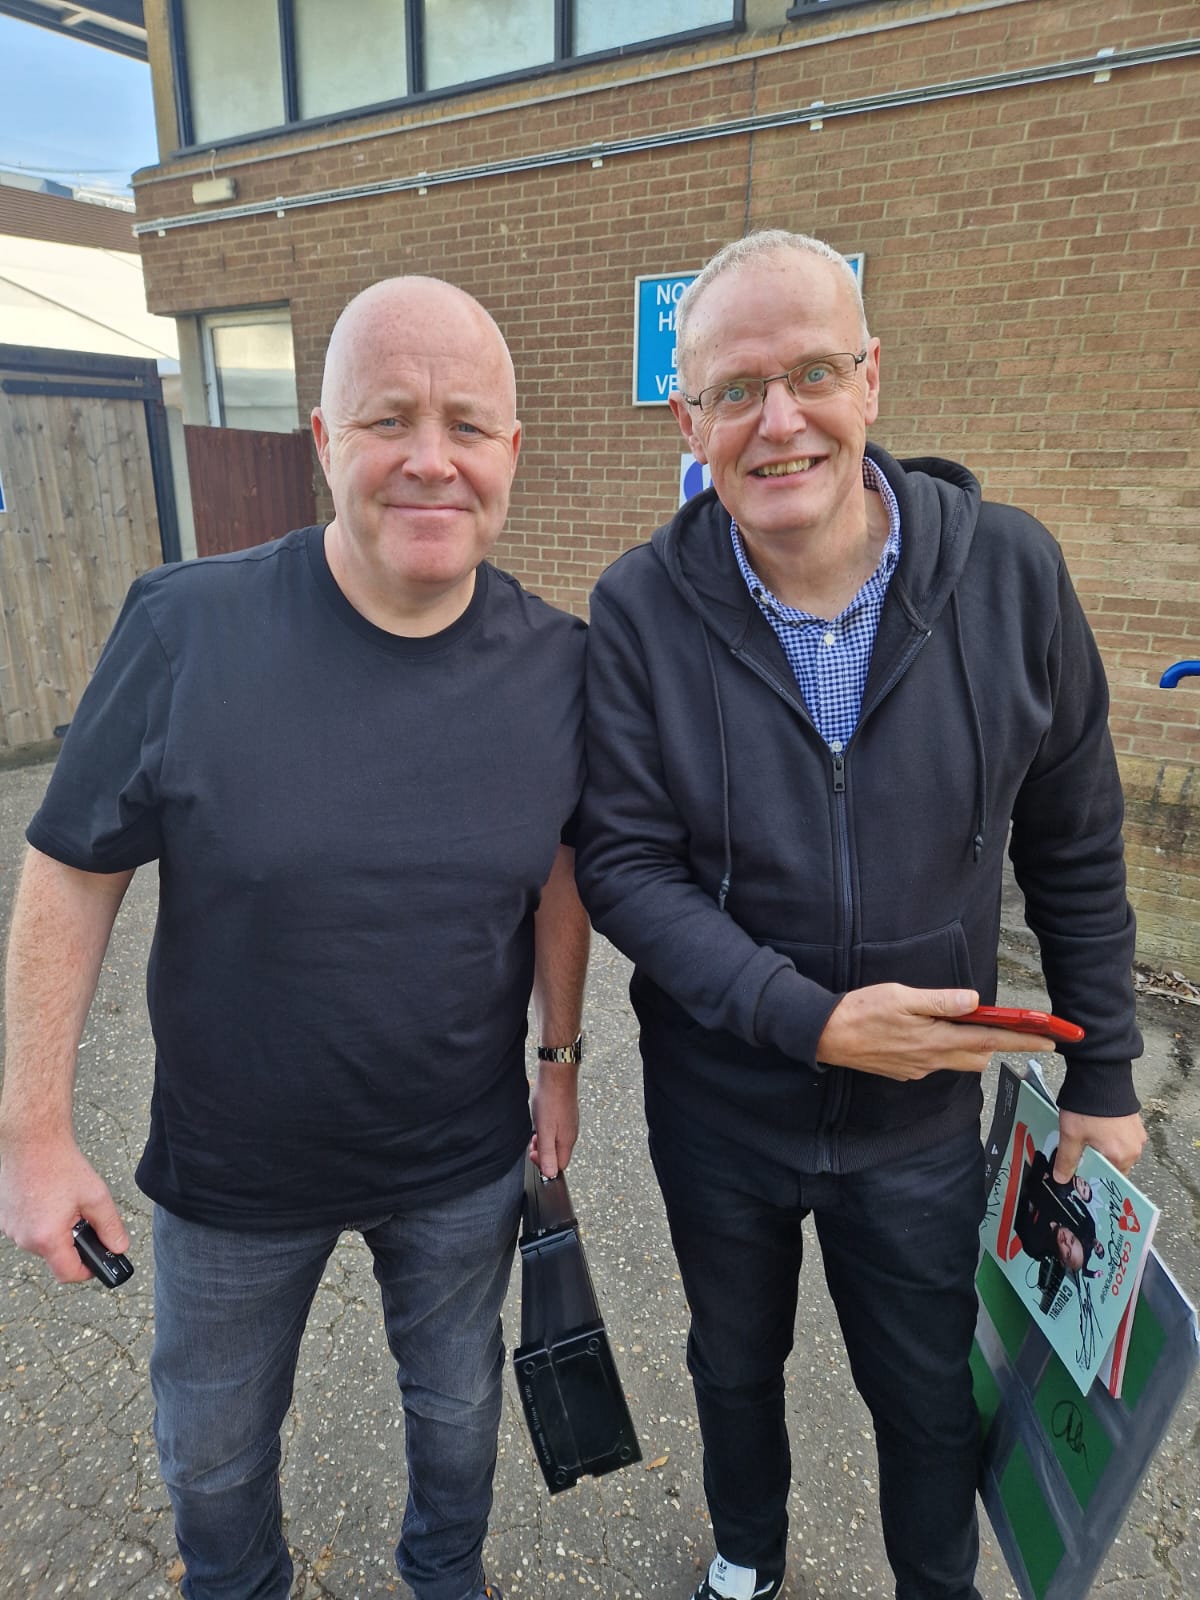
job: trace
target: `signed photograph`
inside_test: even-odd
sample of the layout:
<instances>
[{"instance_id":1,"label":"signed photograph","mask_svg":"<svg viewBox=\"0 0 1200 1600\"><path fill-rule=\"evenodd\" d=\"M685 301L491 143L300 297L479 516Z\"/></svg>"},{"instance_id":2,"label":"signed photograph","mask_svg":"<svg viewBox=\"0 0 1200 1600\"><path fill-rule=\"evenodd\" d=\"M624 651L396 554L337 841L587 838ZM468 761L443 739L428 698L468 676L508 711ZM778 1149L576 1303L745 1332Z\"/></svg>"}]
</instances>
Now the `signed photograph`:
<instances>
[{"instance_id":1,"label":"signed photograph","mask_svg":"<svg viewBox=\"0 0 1200 1600\"><path fill-rule=\"evenodd\" d=\"M1131 1313L1158 1217L1158 1209L1133 1183L1093 1149L1086 1149L1076 1174L1062 1184L1054 1180L1054 1163L1058 1134L1057 1109L1028 1076L1019 1082L1011 1128L1003 1139L995 1126L989 1145L991 1181L982 1232L983 1246L1042 1329L1081 1393L1086 1394L1099 1373L1115 1397L1119 1396Z\"/></svg>"}]
</instances>

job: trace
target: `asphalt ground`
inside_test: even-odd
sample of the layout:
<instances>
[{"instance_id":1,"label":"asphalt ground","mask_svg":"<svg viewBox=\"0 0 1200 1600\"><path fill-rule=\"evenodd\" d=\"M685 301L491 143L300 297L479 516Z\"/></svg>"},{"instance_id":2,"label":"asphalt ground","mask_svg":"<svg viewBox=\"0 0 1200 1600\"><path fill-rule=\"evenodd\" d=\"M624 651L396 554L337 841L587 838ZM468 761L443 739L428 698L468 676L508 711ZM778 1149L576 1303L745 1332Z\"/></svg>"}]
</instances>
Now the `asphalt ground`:
<instances>
[{"instance_id":1,"label":"asphalt ground","mask_svg":"<svg viewBox=\"0 0 1200 1600\"><path fill-rule=\"evenodd\" d=\"M0 1240L0 1600L80 1596L158 1600L177 1595L180 1572L166 1496L157 1476L147 1369L152 1330L150 1212L131 1175L147 1128L153 1052L144 1006L144 967L155 914L155 874L139 872L119 918L80 1052L76 1112L81 1145L111 1185L131 1233L136 1276L120 1290L56 1285L39 1263ZM686 1600L712 1555L701 1484L699 1440L684 1362L687 1315L644 1142L634 1022L626 995L628 963L603 944L594 951L587 998L588 1059L581 1078L582 1135L569 1177L595 1283L643 1449L642 1463L550 1498L535 1466L509 1369L487 1564L511 1600L553 1600L595 1594L617 1600ZM403 1425L367 1252L356 1236L343 1237L313 1305L284 1442L283 1504L297 1571L294 1597L354 1600L405 1594L391 1558L404 1503ZM806 1269L788 1382L788 1412L795 1465L787 1600L893 1594L878 1522L874 1452L868 1418L852 1387L813 1240ZM1200 1290L1200 1007L1148 995L1140 1015L1148 1046L1138 1080L1152 1137L1137 1176L1164 1208L1156 1244L1194 1302ZM1109 1600L1188 1600L1200 1593L1200 1392L1192 1385L1149 1471L1093 1591ZM0 887L4 924L23 848L23 830L49 775L47 766L0 771ZM1003 1000L1016 1004L1044 1004L1029 941L1009 900L1002 951ZM985 1523L979 1585L985 1600L1016 1600L1000 1553ZM518 1270L504 1318L510 1345L519 1338Z\"/></svg>"}]
</instances>

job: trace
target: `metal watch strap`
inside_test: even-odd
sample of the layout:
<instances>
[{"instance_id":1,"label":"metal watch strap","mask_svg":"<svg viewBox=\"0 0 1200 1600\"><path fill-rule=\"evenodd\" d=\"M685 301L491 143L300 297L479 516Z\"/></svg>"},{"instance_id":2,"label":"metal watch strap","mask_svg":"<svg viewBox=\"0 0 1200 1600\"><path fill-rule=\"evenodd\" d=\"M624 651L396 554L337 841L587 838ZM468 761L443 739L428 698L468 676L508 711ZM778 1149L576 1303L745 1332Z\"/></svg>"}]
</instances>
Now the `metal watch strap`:
<instances>
[{"instance_id":1,"label":"metal watch strap","mask_svg":"<svg viewBox=\"0 0 1200 1600\"><path fill-rule=\"evenodd\" d=\"M537 1058L539 1062L550 1062L572 1064L581 1064L583 1053L583 1037L582 1031L570 1045L554 1047L537 1046Z\"/></svg>"}]
</instances>

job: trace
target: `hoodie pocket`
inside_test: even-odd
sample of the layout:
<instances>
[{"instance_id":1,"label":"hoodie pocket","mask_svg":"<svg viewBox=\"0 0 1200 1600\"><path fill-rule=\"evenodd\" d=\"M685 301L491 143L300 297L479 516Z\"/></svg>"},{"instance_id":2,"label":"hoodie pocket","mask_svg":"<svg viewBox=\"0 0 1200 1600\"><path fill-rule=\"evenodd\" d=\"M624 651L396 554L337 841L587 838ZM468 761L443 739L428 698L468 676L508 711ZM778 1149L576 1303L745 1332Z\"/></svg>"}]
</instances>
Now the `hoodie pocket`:
<instances>
[{"instance_id":1,"label":"hoodie pocket","mask_svg":"<svg viewBox=\"0 0 1200 1600\"><path fill-rule=\"evenodd\" d=\"M906 1127L949 1114L952 1103L961 1099L963 1120L976 1113L980 1090L976 1075L942 1071L909 1083L861 1073L848 1073L848 1094L838 1122L844 1130L860 1134L896 1133ZM884 982L897 982L919 988L974 987L968 943L960 921L955 921L903 940L865 942L853 954L853 987L861 987Z\"/></svg>"},{"instance_id":2,"label":"hoodie pocket","mask_svg":"<svg viewBox=\"0 0 1200 1600\"><path fill-rule=\"evenodd\" d=\"M801 975L831 992L836 988L837 958L837 948L830 944L802 943L783 938L767 936L758 938L760 943L775 950L789 959Z\"/></svg>"},{"instance_id":3,"label":"hoodie pocket","mask_svg":"<svg viewBox=\"0 0 1200 1600\"><path fill-rule=\"evenodd\" d=\"M896 982L919 988L974 987L969 950L964 929L957 919L935 929L899 940L863 942L852 953L851 987L857 988L885 982Z\"/></svg>"}]
</instances>

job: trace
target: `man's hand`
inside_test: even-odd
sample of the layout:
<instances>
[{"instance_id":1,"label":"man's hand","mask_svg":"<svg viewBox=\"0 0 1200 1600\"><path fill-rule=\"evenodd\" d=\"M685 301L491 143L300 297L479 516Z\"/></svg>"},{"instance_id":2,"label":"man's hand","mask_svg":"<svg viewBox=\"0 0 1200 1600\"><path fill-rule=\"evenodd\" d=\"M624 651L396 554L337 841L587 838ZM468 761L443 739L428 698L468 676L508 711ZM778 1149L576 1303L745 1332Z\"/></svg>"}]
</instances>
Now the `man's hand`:
<instances>
[{"instance_id":1,"label":"man's hand","mask_svg":"<svg viewBox=\"0 0 1200 1600\"><path fill-rule=\"evenodd\" d=\"M1059 1142L1052 1173L1054 1183L1066 1183L1074 1175L1085 1146L1095 1149L1123 1173L1128 1174L1140 1157L1147 1139L1147 1135L1140 1114L1111 1117L1085 1115L1067 1110L1059 1110Z\"/></svg>"},{"instance_id":2,"label":"man's hand","mask_svg":"<svg viewBox=\"0 0 1200 1600\"><path fill-rule=\"evenodd\" d=\"M125 1253L130 1240L106 1185L80 1152L73 1138L22 1140L6 1139L0 1158L0 1230L24 1250L43 1257L57 1280L63 1283L87 1280L91 1275L74 1248L72 1229L81 1216L90 1221L103 1244L114 1253Z\"/></svg>"},{"instance_id":3,"label":"man's hand","mask_svg":"<svg viewBox=\"0 0 1200 1600\"><path fill-rule=\"evenodd\" d=\"M114 920L133 873L97 874L76 869L29 848L14 905L6 969L6 1064L0 1106L0 1229L23 1249L43 1257L59 1282L81 1281L89 1276L74 1247L71 1230L81 1216L89 1220L106 1248L123 1254L129 1241L107 1187L80 1152L71 1129L76 1054Z\"/></svg>"},{"instance_id":4,"label":"man's hand","mask_svg":"<svg viewBox=\"0 0 1200 1600\"><path fill-rule=\"evenodd\" d=\"M947 1018L966 1015L980 1004L977 992L963 989L921 989L887 982L848 992L833 1010L818 1041L817 1061L903 1081L914 1081L940 1070L982 1073L994 1052L1010 1051L1027 1053L1053 1050L1053 1040L993 1026L948 1022Z\"/></svg>"},{"instance_id":5,"label":"man's hand","mask_svg":"<svg viewBox=\"0 0 1200 1600\"><path fill-rule=\"evenodd\" d=\"M568 1165L578 1133L579 1124L577 1086L579 1068L576 1064L543 1062L538 1065L536 1081L531 1096L531 1111L535 1129L528 1153L545 1178L552 1179Z\"/></svg>"}]
</instances>

